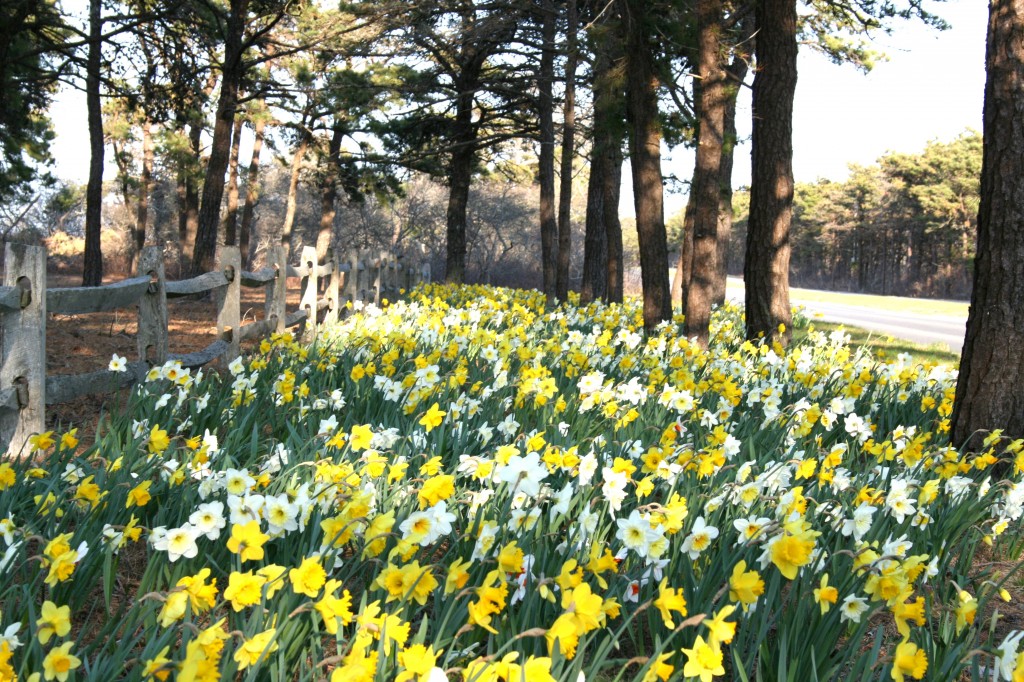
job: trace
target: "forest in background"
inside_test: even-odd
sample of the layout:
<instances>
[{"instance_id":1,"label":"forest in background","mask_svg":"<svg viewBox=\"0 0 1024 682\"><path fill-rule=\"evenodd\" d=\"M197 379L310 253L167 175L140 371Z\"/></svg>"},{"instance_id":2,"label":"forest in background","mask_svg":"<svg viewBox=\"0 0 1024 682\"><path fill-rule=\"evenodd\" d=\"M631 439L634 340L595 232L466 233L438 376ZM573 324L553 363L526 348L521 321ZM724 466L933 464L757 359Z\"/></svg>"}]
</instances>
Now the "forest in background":
<instances>
[{"instance_id":1,"label":"forest in background","mask_svg":"<svg viewBox=\"0 0 1024 682\"><path fill-rule=\"evenodd\" d=\"M795 184L792 238L791 282L796 286L891 295L969 298L978 204L982 137L970 130L951 142L933 141L920 153L889 153L870 166L852 165L848 179ZM471 187L467 225L468 281L507 286L541 287L536 171L524 163L514 171L478 177ZM366 248L424 247L424 253L436 267L444 268L445 185L422 175L402 184L394 194L339 201L333 227L335 241ZM39 192L28 212L15 214L11 206L0 207L3 231L48 244L59 268L74 271L80 270L84 232L85 186L60 182ZM266 166L252 219L255 237L251 257L255 263L279 233L279 218L285 214L290 180L286 157L278 153ZM117 192L117 182L106 182L105 255L112 272L128 272L135 201L132 190ZM156 169L150 206L154 227L168 248L168 263L181 264L183 254L174 232L178 215L174 179L162 166ZM308 179L297 186L295 246L315 242L319 226L319 201ZM733 194L734 227L727 252L729 275L742 275L750 188L740 187ZM639 266L635 219L623 218L624 259L627 276ZM576 199L571 212L575 242L582 240L585 209L579 189L586 187L586 167L575 169ZM679 211L665 221L674 259L683 236L685 211ZM570 263L570 285L578 289L582 275L582 252ZM239 168L240 183L247 184L249 168Z\"/></svg>"},{"instance_id":2,"label":"forest in background","mask_svg":"<svg viewBox=\"0 0 1024 682\"><path fill-rule=\"evenodd\" d=\"M980 193L982 136L970 130L952 141L933 141L920 153L888 153L871 166L851 165L848 179L841 181L825 180L795 184L793 218L791 229L792 250L790 280L795 286L888 295L970 298ZM729 273L742 273L749 191L743 187L734 194L735 227L729 251Z\"/></svg>"}]
</instances>

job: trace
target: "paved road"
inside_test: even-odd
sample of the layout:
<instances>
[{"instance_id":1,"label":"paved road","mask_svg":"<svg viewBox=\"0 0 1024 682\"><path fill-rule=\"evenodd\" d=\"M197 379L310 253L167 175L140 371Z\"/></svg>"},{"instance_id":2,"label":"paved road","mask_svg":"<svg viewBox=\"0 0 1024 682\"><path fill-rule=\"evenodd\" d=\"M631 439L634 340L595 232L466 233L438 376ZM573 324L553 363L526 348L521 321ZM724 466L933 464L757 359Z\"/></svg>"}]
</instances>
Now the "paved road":
<instances>
[{"instance_id":1,"label":"paved road","mask_svg":"<svg viewBox=\"0 0 1024 682\"><path fill-rule=\"evenodd\" d=\"M922 344L940 343L947 345L954 354L961 352L965 332L966 316L952 316L890 311L855 305L806 301L794 298L792 302L794 306L803 305L811 318L851 325L880 332ZM730 277L728 288L729 298L743 301L743 282Z\"/></svg>"},{"instance_id":2,"label":"paved road","mask_svg":"<svg viewBox=\"0 0 1024 682\"><path fill-rule=\"evenodd\" d=\"M922 344L941 343L947 345L955 353L960 353L965 333L966 317L947 316L890 311L843 304L801 301L794 299L792 304L804 306L812 318L847 324L886 333L899 338L903 338Z\"/></svg>"}]
</instances>

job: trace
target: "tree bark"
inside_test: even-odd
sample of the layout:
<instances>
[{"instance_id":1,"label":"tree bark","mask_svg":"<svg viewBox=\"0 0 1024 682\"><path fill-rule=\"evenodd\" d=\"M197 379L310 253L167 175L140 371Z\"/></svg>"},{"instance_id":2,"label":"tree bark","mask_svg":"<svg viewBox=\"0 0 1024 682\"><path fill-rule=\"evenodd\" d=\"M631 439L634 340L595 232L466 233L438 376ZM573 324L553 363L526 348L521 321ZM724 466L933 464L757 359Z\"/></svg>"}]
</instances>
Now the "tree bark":
<instances>
[{"instance_id":1,"label":"tree bark","mask_svg":"<svg viewBox=\"0 0 1024 682\"><path fill-rule=\"evenodd\" d=\"M156 228L147 235L148 221L149 196L151 191L153 166L154 162L154 145L150 122L147 117L142 124L143 158L139 188L136 221L134 232L134 247L132 271L136 270L134 261L146 243L148 237L151 243L156 243Z\"/></svg>"},{"instance_id":2,"label":"tree bark","mask_svg":"<svg viewBox=\"0 0 1024 682\"><path fill-rule=\"evenodd\" d=\"M330 248L334 230L334 221L336 213L336 206L341 145L344 135L344 127L336 117L328 150L327 172L324 176L321 192L321 213L319 227L316 242L316 248L318 259L323 262Z\"/></svg>"},{"instance_id":3,"label":"tree bark","mask_svg":"<svg viewBox=\"0 0 1024 682\"><path fill-rule=\"evenodd\" d=\"M220 222L220 213L225 184L225 175L229 161L232 131L237 108L239 87L243 74L243 37L249 0L230 0L230 12L226 21L226 33L220 93L214 127L210 155L204 179L203 190L192 262L192 274L197 275L213 269Z\"/></svg>"},{"instance_id":4,"label":"tree bark","mask_svg":"<svg viewBox=\"0 0 1024 682\"><path fill-rule=\"evenodd\" d=\"M254 132L255 136L249 168L246 179L246 194L239 232L239 244L242 263L249 263L249 248L252 230L252 226L255 207L259 197L259 180L260 156L263 143L266 122L264 116L260 115L256 120Z\"/></svg>"},{"instance_id":5,"label":"tree bark","mask_svg":"<svg viewBox=\"0 0 1024 682\"><path fill-rule=\"evenodd\" d=\"M460 147L452 154L449 171L449 198L446 215L446 282L461 284L465 282L465 261L467 250L466 233L469 190L475 154L474 147L468 146Z\"/></svg>"},{"instance_id":6,"label":"tree bark","mask_svg":"<svg viewBox=\"0 0 1024 682\"><path fill-rule=\"evenodd\" d=\"M568 0L566 9L567 17L567 44L566 53L561 162L558 219L558 264L556 286L556 294L559 299L565 300L568 294L570 277L572 238L571 211L573 178L573 165L575 153L575 84L578 54L577 48L578 17L576 0Z\"/></svg>"},{"instance_id":7,"label":"tree bark","mask_svg":"<svg viewBox=\"0 0 1024 682\"><path fill-rule=\"evenodd\" d=\"M977 247L974 265L974 282L952 418L952 441L955 446L979 450L986 430L1003 429L1003 438L1024 438L1024 306L1024 198L1024 94L1024 0L990 0L986 55L986 80L983 121L983 153Z\"/></svg>"},{"instance_id":8,"label":"tree bark","mask_svg":"<svg viewBox=\"0 0 1024 682\"><path fill-rule=\"evenodd\" d=\"M603 190L604 197L603 201L604 221L606 233L607 265L607 302L622 304L624 297L624 254L621 223L619 217L619 207L621 191L621 180L623 160L622 137L614 134L614 143L605 150L609 156L607 171L604 175Z\"/></svg>"},{"instance_id":9,"label":"tree bark","mask_svg":"<svg viewBox=\"0 0 1024 682\"><path fill-rule=\"evenodd\" d=\"M446 217L446 282L460 284L465 282L465 262L467 250L466 238L468 201L471 178L475 161L478 129L473 120L474 101L478 87L481 62L470 58L457 83L456 110L452 139L454 148L451 156L448 174L449 196Z\"/></svg>"},{"instance_id":10,"label":"tree bark","mask_svg":"<svg viewBox=\"0 0 1024 682\"><path fill-rule=\"evenodd\" d=\"M238 167L240 140L243 123L242 117L238 117L234 122L228 172L229 174L227 190L228 191L226 212L224 220L224 244L230 246L237 245L238 208L239 204Z\"/></svg>"},{"instance_id":11,"label":"tree bark","mask_svg":"<svg viewBox=\"0 0 1024 682\"><path fill-rule=\"evenodd\" d=\"M721 161L724 138L725 88L721 46L722 22L722 0L698 0L697 10L700 99L698 126L698 139L693 186L691 192L694 199L692 267L686 301L685 335L696 338L701 347L706 347L709 339L709 330L714 281L718 274L717 232L721 194Z\"/></svg>"},{"instance_id":12,"label":"tree bark","mask_svg":"<svg viewBox=\"0 0 1024 682\"><path fill-rule=\"evenodd\" d=\"M295 247L293 236L294 226L297 209L297 196L300 171L309 145L309 134L303 130L300 134L298 145L293 153L288 194L286 202L286 212L281 231L281 242L288 251L288 259L292 257Z\"/></svg>"},{"instance_id":13,"label":"tree bark","mask_svg":"<svg viewBox=\"0 0 1024 682\"><path fill-rule=\"evenodd\" d=\"M185 188L186 186L185 201L186 206L185 213L184 233L182 237L182 254L191 254L195 246L199 223L200 195L197 179L192 172L186 171ZM189 131L190 145L194 155L197 166L201 164L201 136L204 127L201 122L193 121L190 125Z\"/></svg>"},{"instance_id":14,"label":"tree bark","mask_svg":"<svg viewBox=\"0 0 1024 682\"><path fill-rule=\"evenodd\" d=\"M179 159L179 166L176 176L176 199L178 210L178 227L177 234L179 246L179 269L185 256L184 243L186 230L187 214L186 202L187 186L185 175L181 167L182 165Z\"/></svg>"},{"instance_id":15,"label":"tree bark","mask_svg":"<svg viewBox=\"0 0 1024 682\"><path fill-rule=\"evenodd\" d=\"M557 294L557 277L559 257L558 246L559 238L555 207L554 149L555 137L553 118L553 92L555 43L555 10L552 0L545 0L541 6L542 36L541 58L537 77L538 89L539 152L538 157L539 205L543 284L543 290L549 301L553 302Z\"/></svg>"},{"instance_id":16,"label":"tree bark","mask_svg":"<svg viewBox=\"0 0 1024 682\"><path fill-rule=\"evenodd\" d=\"M89 41L86 81L87 111L90 146L90 165L86 196L85 227L85 243L83 263L83 286L99 286L103 281L103 260L101 244L104 153L103 119L100 95L102 32L101 0L90 0Z\"/></svg>"},{"instance_id":17,"label":"tree bark","mask_svg":"<svg viewBox=\"0 0 1024 682\"><path fill-rule=\"evenodd\" d=\"M756 19L758 31L755 52L757 69L753 85L752 182L744 272L747 339L763 337L786 344L790 338L791 314L789 294L790 228L793 198L792 143L793 104L797 78L797 17L795 0L760 0L757 5Z\"/></svg>"},{"instance_id":18,"label":"tree bark","mask_svg":"<svg viewBox=\"0 0 1024 682\"><path fill-rule=\"evenodd\" d=\"M612 32L606 19L593 25L594 59L591 87L593 95L593 137L588 184L584 251L583 280L581 288L581 300L586 303L596 299L604 299L610 302L621 302L623 276L621 226L619 222L618 209L622 161L622 126L624 97L621 79L613 66L621 51L618 36Z\"/></svg>"},{"instance_id":19,"label":"tree bark","mask_svg":"<svg viewBox=\"0 0 1024 682\"><path fill-rule=\"evenodd\" d=\"M721 190L717 233L718 269L712 285L712 302L716 305L725 304L729 256L734 213L732 204L733 192L733 173L735 149L738 135L736 127L736 106L739 93L747 74L749 55L737 52L730 63L726 85L724 122L723 126L724 140L721 159L720 186ZM747 44L752 38L752 22L744 20L740 31L742 44Z\"/></svg>"},{"instance_id":20,"label":"tree bark","mask_svg":"<svg viewBox=\"0 0 1024 682\"><path fill-rule=\"evenodd\" d=\"M659 120L657 95L658 81L655 71L653 51L647 38L648 7L644 0L619 0L625 30L627 115L634 199L640 256L644 326L649 332L663 321L671 319L672 312L668 270L667 240L663 211L663 190L660 155L661 134Z\"/></svg>"},{"instance_id":21,"label":"tree bark","mask_svg":"<svg viewBox=\"0 0 1024 682\"><path fill-rule=\"evenodd\" d=\"M686 307L692 278L694 239L694 212L695 208L694 183L691 181L691 191L684 212L682 239L680 243L675 274L672 285L672 295L673 301L678 301L684 316L687 311Z\"/></svg>"},{"instance_id":22,"label":"tree bark","mask_svg":"<svg viewBox=\"0 0 1024 682\"><path fill-rule=\"evenodd\" d=\"M586 216L585 224L583 275L581 285L581 302L585 304L598 299L606 299L608 294L607 237L604 221L604 177L607 172L607 165L603 160L598 148L596 130L588 181ZM595 122L597 114L595 110Z\"/></svg>"}]
</instances>

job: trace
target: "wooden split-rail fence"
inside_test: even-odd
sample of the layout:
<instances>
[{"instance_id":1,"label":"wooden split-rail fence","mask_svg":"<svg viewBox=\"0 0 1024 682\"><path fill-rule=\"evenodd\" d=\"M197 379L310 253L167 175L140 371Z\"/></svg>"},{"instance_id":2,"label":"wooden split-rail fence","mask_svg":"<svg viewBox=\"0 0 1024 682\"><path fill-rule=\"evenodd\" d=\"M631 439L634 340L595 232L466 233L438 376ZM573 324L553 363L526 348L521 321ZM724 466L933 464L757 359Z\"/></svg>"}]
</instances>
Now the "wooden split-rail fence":
<instances>
[{"instance_id":1,"label":"wooden split-rail fence","mask_svg":"<svg viewBox=\"0 0 1024 682\"><path fill-rule=\"evenodd\" d=\"M400 291L430 280L429 263L409 264L389 252L374 254L364 251L329 254L325 262L318 262L315 248L305 247L299 265L288 265L284 246L270 247L265 267L255 272L243 271L238 247L220 247L217 269L190 279L174 281L166 280L161 248L156 246L145 247L140 255L137 277L98 287L46 288L46 248L7 242L3 283L0 290L0 453L20 454L31 435L44 432L46 406L67 402L83 395L112 392L144 380L151 366L177 359L183 367L197 368L221 357L226 365L240 354L240 342L301 326L305 339L314 337L317 326L337 321L349 302L375 303L398 297ZM127 363L126 372L102 370L85 374L46 376L46 326L49 313L83 314L109 311L132 306L138 305L137 360ZM186 354L170 354L167 300L213 292L217 310L217 339L203 350ZM241 324L241 287L265 287L264 320ZM299 309L287 311L287 277L302 277Z\"/></svg>"}]
</instances>

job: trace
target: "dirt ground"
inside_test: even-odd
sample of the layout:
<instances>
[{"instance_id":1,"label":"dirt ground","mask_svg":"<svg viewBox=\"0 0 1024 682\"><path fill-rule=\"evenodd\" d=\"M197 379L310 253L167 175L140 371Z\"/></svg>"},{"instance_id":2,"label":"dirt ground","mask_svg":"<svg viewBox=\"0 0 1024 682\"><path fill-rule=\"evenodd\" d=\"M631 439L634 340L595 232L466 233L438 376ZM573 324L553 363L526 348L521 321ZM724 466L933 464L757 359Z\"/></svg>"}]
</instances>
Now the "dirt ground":
<instances>
[{"instance_id":1,"label":"dirt ground","mask_svg":"<svg viewBox=\"0 0 1024 682\"><path fill-rule=\"evenodd\" d=\"M130 361L136 360L137 309L133 307L107 312L78 315L48 314L46 350L48 376L81 374L106 368L113 354L124 356ZM173 299L168 301L169 353L187 353L201 350L216 339L216 307L212 299L206 300ZM62 431L77 427L82 445L92 442L98 418L103 411L124 403L128 389L112 394L86 396L63 404L47 406L47 427ZM242 287L241 324L264 319L265 288ZM80 276L48 272L48 288L80 286ZM288 280L288 310L294 310L298 304L300 291L298 278ZM104 284L120 281L120 276L105 278ZM218 368L217 360L211 367Z\"/></svg>"}]
</instances>

